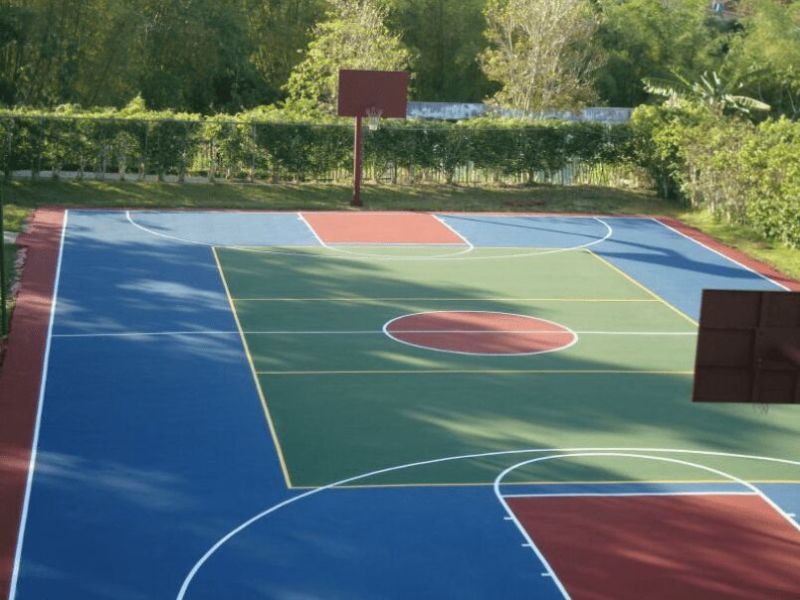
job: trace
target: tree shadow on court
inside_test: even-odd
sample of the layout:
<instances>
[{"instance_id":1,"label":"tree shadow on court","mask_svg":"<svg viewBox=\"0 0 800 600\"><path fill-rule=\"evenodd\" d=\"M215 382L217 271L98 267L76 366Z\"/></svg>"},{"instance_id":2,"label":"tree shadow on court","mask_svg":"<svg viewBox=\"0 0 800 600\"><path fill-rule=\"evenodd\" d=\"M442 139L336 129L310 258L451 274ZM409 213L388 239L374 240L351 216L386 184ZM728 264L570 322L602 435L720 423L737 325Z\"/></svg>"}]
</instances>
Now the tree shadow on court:
<instances>
[{"instance_id":1,"label":"tree shadow on court","mask_svg":"<svg viewBox=\"0 0 800 600\"><path fill-rule=\"evenodd\" d=\"M604 340L583 339L569 351L525 357L472 357L407 347L382 336L247 336L257 370L270 372L261 376L281 447L296 485L319 485L378 468L444 456L532 447L644 447L706 449L762 455L784 455L798 437L800 418L780 407L763 413L749 406L700 405L689 402L691 377L668 372L692 370L692 342L635 343L611 336ZM219 251L226 281L234 298L273 299L259 304L236 303L243 328L295 331L324 330L377 330L390 318L423 310L485 310L525 314L564 322L564 314L549 304L502 298L503 264L490 261L474 273L473 262L354 260L306 249L286 248L271 252ZM237 332L211 248L151 237L126 223L120 213L107 213L107 230L94 220L91 227L73 222L65 251L56 331L103 331L119 333L141 331ZM176 354L188 353L218 361L221 367L242 360L238 343L225 336L189 336L169 338ZM490 480L496 465L491 460L487 468L456 475L465 481ZM531 297L559 290L561 274L549 273L550 282L531 290ZM286 371L363 371L386 371L342 376L332 373L282 375ZM508 277L538 277L535 269L524 264ZM146 349L153 339L132 337L129 344ZM648 370L668 373L601 373L616 370ZM413 373L417 369L457 371L448 373ZM324 299L341 298L335 308ZM305 303L285 299L315 298ZM529 373L525 370L547 370L553 373ZM614 478L614 471L597 475Z\"/></svg>"},{"instance_id":2,"label":"tree shadow on court","mask_svg":"<svg viewBox=\"0 0 800 600\"><path fill-rule=\"evenodd\" d=\"M656 243L660 236L665 236L666 227L649 219L637 219L634 226L628 223L624 234L620 234L619 228L615 228L614 236L593 248L597 253L606 258L627 261L644 265L651 265L655 268L662 267L686 273L708 275L731 280L729 286L734 287L744 280L764 282L759 276L739 266L723 264L727 261L718 257L693 242L674 234L680 245L686 246L682 251L667 243ZM704 260L699 257L706 254L710 260ZM654 240L649 244L644 240Z\"/></svg>"}]
</instances>

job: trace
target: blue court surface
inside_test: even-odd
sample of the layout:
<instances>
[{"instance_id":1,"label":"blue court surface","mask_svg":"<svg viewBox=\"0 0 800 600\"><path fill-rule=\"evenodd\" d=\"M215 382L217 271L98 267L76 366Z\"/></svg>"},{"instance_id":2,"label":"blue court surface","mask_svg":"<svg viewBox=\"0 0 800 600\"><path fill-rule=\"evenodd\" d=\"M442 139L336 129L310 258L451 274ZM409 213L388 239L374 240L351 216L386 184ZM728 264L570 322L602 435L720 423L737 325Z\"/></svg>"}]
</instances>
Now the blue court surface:
<instances>
[{"instance_id":1,"label":"blue court surface","mask_svg":"<svg viewBox=\"0 0 800 600\"><path fill-rule=\"evenodd\" d=\"M795 407L693 406L689 399L695 327L702 289L780 290L783 286L651 218L441 214L435 217L466 241L456 255L442 256L442 248L344 245L332 249L298 213L125 211L69 210L65 223L35 457L10 597L20 600L56 599L387 598L583 598L586 587L604 585L595 573L563 569L546 535L540 540L506 502L506 497L704 496L762 501L769 523L743 505L741 515L755 546L771 557L778 544L792 566L800 557L800 414ZM531 356L466 356L397 344L380 334L380 325L396 315L453 310L533 313L569 325L581 339L567 351ZM775 585L775 597L787 597L796 581L776 562L773 578L752 585ZM710 508L697 522L726 538ZM608 553L602 542L566 530L564 535ZM649 361L646 372L627 368L638 360ZM754 570L769 575L772 557ZM562 458L525 465L542 455ZM667 588L646 597L670 597Z\"/></svg>"}]
</instances>

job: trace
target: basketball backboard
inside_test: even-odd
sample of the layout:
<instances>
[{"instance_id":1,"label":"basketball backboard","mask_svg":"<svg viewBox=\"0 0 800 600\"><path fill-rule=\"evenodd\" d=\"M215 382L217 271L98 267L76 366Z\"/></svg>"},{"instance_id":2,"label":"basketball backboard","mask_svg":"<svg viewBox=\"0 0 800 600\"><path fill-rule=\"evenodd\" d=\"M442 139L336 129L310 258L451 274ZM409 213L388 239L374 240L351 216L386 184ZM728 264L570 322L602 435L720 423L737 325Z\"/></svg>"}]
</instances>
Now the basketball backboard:
<instances>
[{"instance_id":1,"label":"basketball backboard","mask_svg":"<svg viewBox=\"0 0 800 600\"><path fill-rule=\"evenodd\" d=\"M696 360L693 401L701 402L800 403L800 293L716 290L704 290L703 294Z\"/></svg>"},{"instance_id":2,"label":"basketball backboard","mask_svg":"<svg viewBox=\"0 0 800 600\"><path fill-rule=\"evenodd\" d=\"M381 110L381 118L406 118L409 72L401 71L344 70L339 70L338 105L338 116L366 117L368 108L377 108Z\"/></svg>"}]
</instances>

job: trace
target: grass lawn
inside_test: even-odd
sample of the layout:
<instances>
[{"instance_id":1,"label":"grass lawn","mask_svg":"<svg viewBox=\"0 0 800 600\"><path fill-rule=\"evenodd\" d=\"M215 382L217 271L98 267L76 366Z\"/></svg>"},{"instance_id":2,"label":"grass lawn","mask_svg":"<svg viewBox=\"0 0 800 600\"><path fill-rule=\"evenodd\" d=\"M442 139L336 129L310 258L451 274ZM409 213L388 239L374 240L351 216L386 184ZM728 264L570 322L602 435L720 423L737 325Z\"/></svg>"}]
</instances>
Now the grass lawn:
<instances>
[{"instance_id":1,"label":"grass lawn","mask_svg":"<svg viewBox=\"0 0 800 600\"><path fill-rule=\"evenodd\" d=\"M392 186L365 184L362 194L366 210L504 211L559 212L591 212L617 214L657 214L674 216L722 241L774 266L789 276L800 278L800 251L788 249L769 242L744 227L717 223L707 213L686 211L683 207L659 199L653 193L592 186L550 186L479 187L438 185ZM6 228L19 231L25 218L35 206L52 205L97 207L226 208L284 210L348 210L351 188L345 184L291 184L269 185L235 184L179 184L146 182L82 181L16 180L7 187Z\"/></svg>"},{"instance_id":2,"label":"grass lawn","mask_svg":"<svg viewBox=\"0 0 800 600\"><path fill-rule=\"evenodd\" d=\"M30 208L43 205L85 206L96 207L229 208L283 210L350 210L351 187L343 184L286 184L274 185L222 184L189 184L76 181L25 181L17 180L8 187L8 227L17 229ZM664 212L671 207L650 193L591 186L476 187L439 185L387 186L366 184L361 191L366 210L510 211L528 211L636 213Z\"/></svg>"},{"instance_id":3,"label":"grass lawn","mask_svg":"<svg viewBox=\"0 0 800 600\"><path fill-rule=\"evenodd\" d=\"M773 266L785 274L796 279L800 279L800 249L791 249L763 238L752 230L740 225L716 222L711 214L705 211L684 211L675 216L689 225L696 228L725 243L742 251L755 258Z\"/></svg>"},{"instance_id":4,"label":"grass lawn","mask_svg":"<svg viewBox=\"0 0 800 600\"><path fill-rule=\"evenodd\" d=\"M12 244L4 244L4 252L5 274L6 281L5 282L5 289L10 295L10 288L14 278L14 264L16 252L16 246ZM10 315L11 309L14 303L9 299L7 306L7 319ZM0 327L0 331L7 331L7 326L5 330Z\"/></svg>"}]
</instances>

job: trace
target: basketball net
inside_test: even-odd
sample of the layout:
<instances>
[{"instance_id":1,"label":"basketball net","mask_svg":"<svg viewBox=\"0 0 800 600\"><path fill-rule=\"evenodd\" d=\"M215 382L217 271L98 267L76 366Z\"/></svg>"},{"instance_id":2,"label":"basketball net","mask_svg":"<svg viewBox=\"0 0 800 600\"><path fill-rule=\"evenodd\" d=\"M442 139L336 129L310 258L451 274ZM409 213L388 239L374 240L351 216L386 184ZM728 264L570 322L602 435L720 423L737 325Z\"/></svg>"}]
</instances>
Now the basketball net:
<instances>
[{"instance_id":1,"label":"basketball net","mask_svg":"<svg viewBox=\"0 0 800 600\"><path fill-rule=\"evenodd\" d=\"M367 121L367 125L370 131L374 131L378 129L380 125L380 121L382 113L382 109L377 107L370 107L365 110L365 114Z\"/></svg>"}]
</instances>

